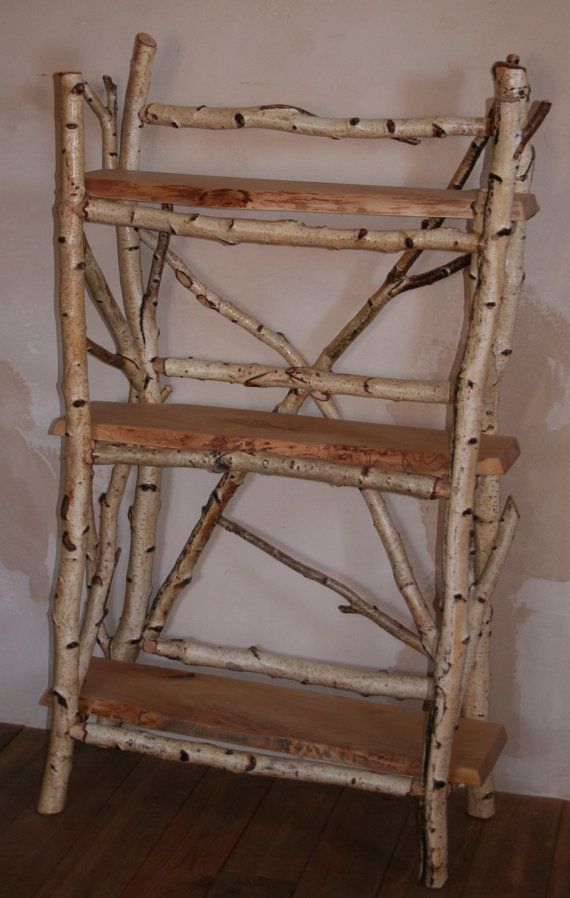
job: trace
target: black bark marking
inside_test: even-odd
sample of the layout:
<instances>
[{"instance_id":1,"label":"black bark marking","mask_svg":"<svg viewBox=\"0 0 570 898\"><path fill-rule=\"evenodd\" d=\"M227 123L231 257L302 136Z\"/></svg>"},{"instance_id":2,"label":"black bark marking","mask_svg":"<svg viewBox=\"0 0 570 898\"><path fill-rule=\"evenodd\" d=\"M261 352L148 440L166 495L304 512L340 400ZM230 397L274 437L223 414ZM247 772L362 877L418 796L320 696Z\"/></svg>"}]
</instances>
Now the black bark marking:
<instances>
[{"instance_id":1,"label":"black bark marking","mask_svg":"<svg viewBox=\"0 0 570 898\"><path fill-rule=\"evenodd\" d=\"M249 772L253 771L256 767L257 765L257 761L255 757L256 756L250 755L247 763L244 769L246 771L244 772Z\"/></svg>"},{"instance_id":2,"label":"black bark marking","mask_svg":"<svg viewBox=\"0 0 570 898\"><path fill-rule=\"evenodd\" d=\"M67 514L69 507L70 500L68 495L64 494L61 504L60 511L60 515L63 520L67 520Z\"/></svg>"},{"instance_id":3,"label":"black bark marking","mask_svg":"<svg viewBox=\"0 0 570 898\"><path fill-rule=\"evenodd\" d=\"M349 123L351 126L355 126L360 122L360 118L358 117L352 117L354 118L350 118Z\"/></svg>"},{"instance_id":4,"label":"black bark marking","mask_svg":"<svg viewBox=\"0 0 570 898\"><path fill-rule=\"evenodd\" d=\"M62 542L64 546L68 551L73 552L77 550L77 547L70 539L68 531L65 531L62 536Z\"/></svg>"},{"instance_id":5,"label":"black bark marking","mask_svg":"<svg viewBox=\"0 0 570 898\"><path fill-rule=\"evenodd\" d=\"M184 750L180 750L179 757L180 761L184 762L188 762L190 761L190 757L188 753Z\"/></svg>"},{"instance_id":6,"label":"black bark marking","mask_svg":"<svg viewBox=\"0 0 570 898\"><path fill-rule=\"evenodd\" d=\"M73 407L78 408L83 407L86 405L86 401L82 399L78 399L72 402L73 406Z\"/></svg>"},{"instance_id":7,"label":"black bark marking","mask_svg":"<svg viewBox=\"0 0 570 898\"><path fill-rule=\"evenodd\" d=\"M72 641L74 642L71 642L66 645L66 649L73 649L78 647L79 645L80 644L76 641Z\"/></svg>"},{"instance_id":8,"label":"black bark marking","mask_svg":"<svg viewBox=\"0 0 570 898\"><path fill-rule=\"evenodd\" d=\"M235 114L234 119L238 128L240 128L244 127L245 123L245 119L243 115L239 112Z\"/></svg>"},{"instance_id":9,"label":"black bark marking","mask_svg":"<svg viewBox=\"0 0 570 898\"><path fill-rule=\"evenodd\" d=\"M414 243L412 238L408 237L406 237L405 242L404 240L406 248L410 249L414 248Z\"/></svg>"},{"instance_id":10,"label":"black bark marking","mask_svg":"<svg viewBox=\"0 0 570 898\"><path fill-rule=\"evenodd\" d=\"M389 133L393 134L394 132L395 134L396 126L393 120L389 119L386 122L386 127Z\"/></svg>"}]
</instances>

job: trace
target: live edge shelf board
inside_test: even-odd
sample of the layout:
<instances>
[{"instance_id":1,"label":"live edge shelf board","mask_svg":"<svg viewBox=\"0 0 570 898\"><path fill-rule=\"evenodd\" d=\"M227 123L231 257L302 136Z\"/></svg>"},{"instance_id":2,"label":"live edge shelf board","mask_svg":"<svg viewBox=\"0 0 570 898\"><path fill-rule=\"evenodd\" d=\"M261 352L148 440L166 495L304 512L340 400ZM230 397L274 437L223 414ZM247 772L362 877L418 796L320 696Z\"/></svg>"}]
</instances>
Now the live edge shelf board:
<instances>
[{"instance_id":1,"label":"live edge shelf board","mask_svg":"<svg viewBox=\"0 0 570 898\"><path fill-rule=\"evenodd\" d=\"M86 173L85 180L87 193L93 197L141 202L167 203L199 207L255 210L321 212L386 216L429 217L442 217L452 219L472 219L476 190L466 191L423 188L387 187L319 182L249 179L142 171L131 171L103 169ZM527 220L534 216L539 207L533 194L517 194L514 199L512 210L512 221Z\"/></svg>"},{"instance_id":2,"label":"live edge shelf board","mask_svg":"<svg viewBox=\"0 0 570 898\"><path fill-rule=\"evenodd\" d=\"M158 448L258 452L264 452L278 456L328 460L383 469L445 476L449 474L451 436L449 432L430 429L282 414L230 408L181 404L162 405L126 403L91 402L91 437L96 441ZM502 475L509 469L520 453L516 438L484 434L481 438L477 473L481 475ZM65 419L59 418L51 430L56 435L64 435Z\"/></svg>"}]
</instances>

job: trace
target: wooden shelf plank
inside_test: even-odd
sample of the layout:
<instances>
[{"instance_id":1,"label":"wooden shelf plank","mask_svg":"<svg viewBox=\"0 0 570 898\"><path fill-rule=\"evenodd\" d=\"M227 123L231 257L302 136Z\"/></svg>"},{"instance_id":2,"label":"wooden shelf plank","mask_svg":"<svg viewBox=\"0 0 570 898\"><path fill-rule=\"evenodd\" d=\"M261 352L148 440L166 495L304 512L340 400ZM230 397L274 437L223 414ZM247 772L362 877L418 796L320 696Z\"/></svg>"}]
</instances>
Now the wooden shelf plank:
<instances>
[{"instance_id":1,"label":"wooden shelf plank","mask_svg":"<svg viewBox=\"0 0 570 898\"><path fill-rule=\"evenodd\" d=\"M426 217L441 217L453 219L472 219L476 192L426 188L384 187L367 185L251 179L141 171L98 170L86 173L86 190L91 196L108 199L166 203L198 207L279 211L323 212L391 216ZM534 216L539 209L535 196L530 194L517 194L513 206L513 220L525 220Z\"/></svg>"},{"instance_id":2,"label":"wooden shelf plank","mask_svg":"<svg viewBox=\"0 0 570 898\"><path fill-rule=\"evenodd\" d=\"M447 431L292 415L220 407L174 404L163 405L126 403L92 402L91 406L92 438L99 441L163 448L253 452L261 451L284 457L318 459L399 471L445 476L449 473L450 435ZM480 441L480 451L477 471L479 475L504 474L519 456L518 443L514 437L483 435ZM55 422L51 432L63 436L66 421L62 418Z\"/></svg>"},{"instance_id":3,"label":"wooden shelf plank","mask_svg":"<svg viewBox=\"0 0 570 898\"><path fill-rule=\"evenodd\" d=\"M197 738L267 750L414 777L421 775L423 741L427 715L424 711L364 700L249 681L236 676L220 676L192 672L188 670L119 662L93 658L81 693L80 712L119 719L128 724L188 735ZM455 737L450 776L451 782L478 785L485 780L506 742L504 727L493 723L462 719Z\"/></svg>"}]
</instances>

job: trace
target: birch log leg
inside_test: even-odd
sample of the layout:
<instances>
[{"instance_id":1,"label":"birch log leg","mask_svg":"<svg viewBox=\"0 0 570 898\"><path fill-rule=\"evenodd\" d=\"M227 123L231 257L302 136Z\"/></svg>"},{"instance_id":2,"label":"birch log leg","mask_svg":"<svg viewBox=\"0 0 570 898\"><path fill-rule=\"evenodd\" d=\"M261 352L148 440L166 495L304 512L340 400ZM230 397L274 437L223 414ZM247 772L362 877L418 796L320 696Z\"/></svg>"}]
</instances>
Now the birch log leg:
<instances>
[{"instance_id":1,"label":"birch log leg","mask_svg":"<svg viewBox=\"0 0 570 898\"><path fill-rule=\"evenodd\" d=\"M52 613L54 628L54 665L51 733L38 807L39 813L56 813L63 810L72 763L73 745L69 732L78 719L79 671L79 634L80 606L85 565L86 539L91 507L90 424L85 326L84 287L84 246L82 220L72 212L71 205L81 201L84 194L83 103L83 82L81 73L60 73L56 78L60 160L58 199L59 298L62 332L63 364L63 390L66 408L65 463L65 482L61 513L63 528L59 571Z\"/></svg>"},{"instance_id":2,"label":"birch log leg","mask_svg":"<svg viewBox=\"0 0 570 898\"><path fill-rule=\"evenodd\" d=\"M505 281L493 353L494 364L491 378L487 387L481 426L484 433L496 433L498 429L498 406L500 385L508 361L512 353L513 337L521 291L524 280L524 248L526 233L526 222L517 222L509 239L506 261ZM475 500L476 577L481 575L496 536L500 515L500 483L497 477L480 477L478 481ZM492 607L490 603L477 649L475 664L470 675L464 700L463 716L487 721L489 714L490 676L490 646ZM480 787L467 787L468 814L483 819L488 819L495 814L495 800L493 779L491 774ZM519 193L530 193L534 163L534 152L532 146L527 146L521 156L515 189ZM528 103L523 103L521 121L525 124Z\"/></svg>"},{"instance_id":3,"label":"birch log leg","mask_svg":"<svg viewBox=\"0 0 570 898\"><path fill-rule=\"evenodd\" d=\"M453 438L451 491L445 532L443 614L435 666L435 699L428 723L424 774L425 794L422 805L422 871L425 884L433 888L442 887L447 879L447 789L453 738L461 707L461 687L468 634L469 553L481 417L489 364L497 327L497 320L504 283L506 252L512 228L511 210L517 171L516 151L521 129L521 97L526 89L526 71L519 66L508 63L497 63L494 69L495 87L494 146L490 169L479 270L466 346L458 377Z\"/></svg>"},{"instance_id":4,"label":"birch log leg","mask_svg":"<svg viewBox=\"0 0 570 898\"><path fill-rule=\"evenodd\" d=\"M124 605L119 624L111 645L111 656L117 660L134 661L138 653L143 624L151 591L157 520L160 507L161 471L157 468L142 465L138 472L135 495L130 515L131 525L131 540ZM145 380L140 401L161 402L159 379L149 362L157 353L153 335L146 341L142 326L142 315L145 297L140 256L140 238L135 228L121 227L116 230L120 278L126 317L137 353L145 372ZM156 46L154 40L148 35L138 34L135 41L125 99L119 160L120 169L135 170L139 165L142 132L138 113L146 101Z\"/></svg>"}]
</instances>

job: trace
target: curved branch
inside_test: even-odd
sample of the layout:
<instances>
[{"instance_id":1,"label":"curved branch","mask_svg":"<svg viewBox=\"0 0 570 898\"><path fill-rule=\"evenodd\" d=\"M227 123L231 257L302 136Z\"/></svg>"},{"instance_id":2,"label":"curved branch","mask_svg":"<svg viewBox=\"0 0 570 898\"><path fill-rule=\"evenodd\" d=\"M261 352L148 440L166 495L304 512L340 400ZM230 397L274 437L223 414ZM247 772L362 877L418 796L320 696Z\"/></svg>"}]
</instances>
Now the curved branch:
<instances>
[{"instance_id":1,"label":"curved branch","mask_svg":"<svg viewBox=\"0 0 570 898\"><path fill-rule=\"evenodd\" d=\"M405 140L418 140L422 138L442 138L448 136L480 136L488 134L488 120L480 117L441 117L418 119L367 119L356 116L344 118L322 117L294 106L276 104L254 107L210 107L206 106L190 107L151 103L141 110L140 116L143 123L180 128L197 128L217 130L251 128L259 128L313 136L322 136L334 139L347 138L367 138Z\"/></svg>"}]
</instances>

